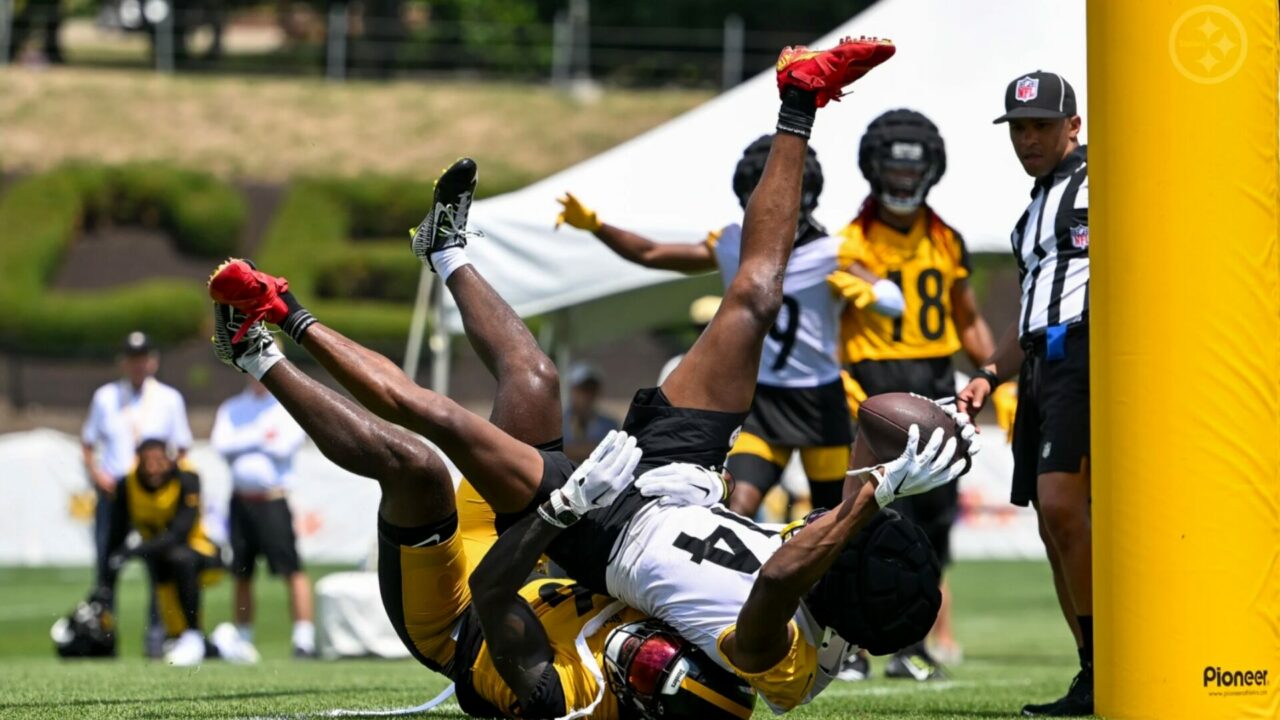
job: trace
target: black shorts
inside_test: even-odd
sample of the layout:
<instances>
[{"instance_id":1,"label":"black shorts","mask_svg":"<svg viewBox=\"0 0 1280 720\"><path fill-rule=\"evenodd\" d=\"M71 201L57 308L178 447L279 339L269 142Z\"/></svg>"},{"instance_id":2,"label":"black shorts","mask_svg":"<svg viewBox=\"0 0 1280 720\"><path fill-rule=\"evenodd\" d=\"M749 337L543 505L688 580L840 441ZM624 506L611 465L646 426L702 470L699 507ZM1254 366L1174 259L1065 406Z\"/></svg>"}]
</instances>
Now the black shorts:
<instances>
[{"instance_id":1,"label":"black shorts","mask_svg":"<svg viewBox=\"0 0 1280 720\"><path fill-rule=\"evenodd\" d=\"M891 360L866 360L848 365L846 369L850 375L861 387L867 397L892 392L911 392L933 399L952 397L956 394L954 370L951 357Z\"/></svg>"},{"instance_id":2,"label":"black shorts","mask_svg":"<svg viewBox=\"0 0 1280 720\"><path fill-rule=\"evenodd\" d=\"M271 574L279 576L288 576L303 569L297 550L291 512L286 500L282 498L260 501L244 499L233 493L230 504L229 519L229 534L233 553L232 574L239 578L249 578L253 576L258 555L265 555Z\"/></svg>"},{"instance_id":3,"label":"black shorts","mask_svg":"<svg viewBox=\"0 0 1280 720\"><path fill-rule=\"evenodd\" d=\"M675 463L688 463L717 470L721 470L738 431L742 429L748 413L733 413L674 407L659 387L637 390L621 429L633 437L644 454L638 473L657 467Z\"/></svg>"},{"instance_id":4,"label":"black shorts","mask_svg":"<svg viewBox=\"0 0 1280 720\"><path fill-rule=\"evenodd\" d=\"M636 393L622 429L636 439L644 454L636 475L651 469L675 463L690 463L718 470L722 469L729 450L747 414L711 411L673 407L660 388L647 388ZM547 554L567 575L594 592L608 594L605 577L613 545L637 510L649 501L632 486L610 506L590 513L560 535L549 548ZM562 452L539 450L543 460L543 478L533 500L523 511L506 516L510 521L499 520L505 527L535 510L556 489L565 483L576 467Z\"/></svg>"},{"instance_id":5,"label":"black shorts","mask_svg":"<svg viewBox=\"0 0 1280 720\"><path fill-rule=\"evenodd\" d=\"M1047 360L1044 338L1040 337L1024 340L1025 356L1018 382L1018 403L1014 426L1012 446L1014 464L1011 503L1024 506L1037 500L1037 479L1042 474L1055 472L1078 473L1082 462L1090 453L1089 340L1087 323L1078 323L1067 330L1064 358Z\"/></svg>"},{"instance_id":6,"label":"black shorts","mask_svg":"<svg viewBox=\"0 0 1280 720\"><path fill-rule=\"evenodd\" d=\"M743 430L759 437L772 445L795 448L847 445L852 442L852 431L849 407L842 380L838 378L832 382L812 388L794 388L758 385Z\"/></svg>"}]
</instances>

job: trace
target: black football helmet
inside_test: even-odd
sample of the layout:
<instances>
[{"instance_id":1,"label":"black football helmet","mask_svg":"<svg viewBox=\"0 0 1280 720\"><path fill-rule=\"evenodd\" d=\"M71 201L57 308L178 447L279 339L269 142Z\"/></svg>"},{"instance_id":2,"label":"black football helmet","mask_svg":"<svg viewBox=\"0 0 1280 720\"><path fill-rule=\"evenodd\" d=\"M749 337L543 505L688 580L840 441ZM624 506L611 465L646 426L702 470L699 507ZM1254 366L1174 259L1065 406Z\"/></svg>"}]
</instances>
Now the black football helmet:
<instances>
[{"instance_id":1,"label":"black football helmet","mask_svg":"<svg viewBox=\"0 0 1280 720\"><path fill-rule=\"evenodd\" d=\"M622 625L611 631L606 640L604 657L606 674L610 688L617 697L620 705L644 720L695 718L702 720L733 720L749 718L753 712L756 693L744 680L715 663L699 649L661 621L651 618Z\"/></svg>"},{"instance_id":2,"label":"black football helmet","mask_svg":"<svg viewBox=\"0 0 1280 720\"><path fill-rule=\"evenodd\" d=\"M735 169L733 179L733 190L744 210L752 193L763 175L765 165L774 139L774 135L764 135L751 143L745 150ZM803 172L801 215L811 214L818 204L818 198L822 191L824 180L821 166L813 147L808 147Z\"/></svg>"},{"instance_id":3,"label":"black football helmet","mask_svg":"<svg viewBox=\"0 0 1280 720\"><path fill-rule=\"evenodd\" d=\"M805 597L805 604L819 622L834 631L842 638L876 655L889 654L923 640L934 624L941 605L941 566L925 533L918 525L890 509L883 509L847 545L827 572Z\"/></svg>"},{"instance_id":4,"label":"black football helmet","mask_svg":"<svg viewBox=\"0 0 1280 720\"><path fill-rule=\"evenodd\" d=\"M904 214L913 212L923 204L928 193L945 172L946 166L945 144L935 124L922 114L912 110L899 109L885 112L871 122L861 140L859 151L859 167L871 186L873 195L887 209Z\"/></svg>"},{"instance_id":5,"label":"black football helmet","mask_svg":"<svg viewBox=\"0 0 1280 720\"><path fill-rule=\"evenodd\" d=\"M94 589L85 601L80 602L68 616L58 619L52 627L50 633L58 655L65 658L86 657L115 657L117 653L114 615L112 607L112 593L104 588Z\"/></svg>"}]
</instances>

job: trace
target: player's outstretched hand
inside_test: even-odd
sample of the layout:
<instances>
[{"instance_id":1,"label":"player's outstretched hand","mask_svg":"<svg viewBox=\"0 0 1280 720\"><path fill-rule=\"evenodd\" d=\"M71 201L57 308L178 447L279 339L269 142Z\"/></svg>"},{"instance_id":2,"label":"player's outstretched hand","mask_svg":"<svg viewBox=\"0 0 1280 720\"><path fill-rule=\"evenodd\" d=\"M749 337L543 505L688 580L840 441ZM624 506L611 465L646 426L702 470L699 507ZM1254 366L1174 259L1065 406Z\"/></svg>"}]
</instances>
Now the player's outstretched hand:
<instances>
[{"instance_id":1,"label":"player's outstretched hand","mask_svg":"<svg viewBox=\"0 0 1280 720\"><path fill-rule=\"evenodd\" d=\"M645 472L635 482L643 497L658 498L660 506L685 506L692 505L708 507L724 502L728 495L728 485L725 481L723 475L701 466L685 463L673 463Z\"/></svg>"},{"instance_id":2,"label":"player's outstretched hand","mask_svg":"<svg viewBox=\"0 0 1280 720\"><path fill-rule=\"evenodd\" d=\"M541 515L549 522L565 527L591 510L606 507L632 483L635 469L640 461L643 452L637 447L636 440L624 432L611 431L569 478L565 485L552 493L548 502L552 507Z\"/></svg>"},{"instance_id":3,"label":"player's outstretched hand","mask_svg":"<svg viewBox=\"0 0 1280 720\"><path fill-rule=\"evenodd\" d=\"M572 227L594 233L599 230L603 224L595 212L581 203L572 193L566 192L563 198L556 198L562 208L556 219L555 228L558 230L562 224L567 224Z\"/></svg>"},{"instance_id":4,"label":"player's outstretched hand","mask_svg":"<svg viewBox=\"0 0 1280 720\"><path fill-rule=\"evenodd\" d=\"M957 445L955 437L947 439L942 428L936 428L923 450L919 450L920 426L913 424L909 429L904 452L896 459L884 465L853 471L853 473L869 472L876 482L875 496L879 505L884 508L898 498L924 493L953 481L963 473L967 462L965 458L953 461Z\"/></svg>"}]
</instances>

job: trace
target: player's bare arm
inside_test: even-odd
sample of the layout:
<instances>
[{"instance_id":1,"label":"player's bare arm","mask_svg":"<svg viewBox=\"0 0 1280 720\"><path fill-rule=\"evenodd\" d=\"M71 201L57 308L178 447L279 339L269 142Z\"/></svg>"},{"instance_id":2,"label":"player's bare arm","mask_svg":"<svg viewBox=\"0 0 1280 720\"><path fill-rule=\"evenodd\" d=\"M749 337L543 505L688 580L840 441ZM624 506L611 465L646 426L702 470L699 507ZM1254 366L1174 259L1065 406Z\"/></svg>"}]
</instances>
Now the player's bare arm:
<instances>
[{"instance_id":1,"label":"player's bare arm","mask_svg":"<svg viewBox=\"0 0 1280 720\"><path fill-rule=\"evenodd\" d=\"M532 697L554 657L545 629L519 591L549 545L566 528L591 510L609 505L631 482L642 454L634 439L614 430L607 436L561 488L537 512L526 517L502 534L469 578L474 605L499 674L524 704Z\"/></svg>"},{"instance_id":2,"label":"player's bare arm","mask_svg":"<svg viewBox=\"0 0 1280 720\"><path fill-rule=\"evenodd\" d=\"M721 644L722 653L737 667L748 672L762 672L772 667L785 657L793 640L791 634L795 632L791 622L804 596L827 571L851 538L870 522L880 508L875 497L876 483L867 471L851 477L860 487L834 510L805 525L804 529L787 542L764 564L740 613L737 625Z\"/></svg>"},{"instance_id":3,"label":"player's bare arm","mask_svg":"<svg viewBox=\"0 0 1280 720\"><path fill-rule=\"evenodd\" d=\"M962 278L955 281L951 289L951 303L953 320L963 348L972 363L976 366L980 366L994 354L996 346L991 329L979 311L976 296L967 279Z\"/></svg>"},{"instance_id":4,"label":"player's bare arm","mask_svg":"<svg viewBox=\"0 0 1280 720\"><path fill-rule=\"evenodd\" d=\"M565 196L557 199L563 209L557 217L556 227L565 224L591 233L617 254L630 262L650 268L668 270L692 274L710 271L716 269L716 261L710 248L704 243L661 243L622 228L602 222L594 211L583 205L579 199L571 193L566 192Z\"/></svg>"},{"instance_id":5,"label":"player's bare arm","mask_svg":"<svg viewBox=\"0 0 1280 720\"><path fill-rule=\"evenodd\" d=\"M994 352L980 367L979 372L957 396L958 411L972 415L980 410L985 406L987 399L1000 382L1015 375L1018 371L1023 359L1023 351L1019 342L1017 321L1009 325L996 347Z\"/></svg>"},{"instance_id":6,"label":"player's bare arm","mask_svg":"<svg viewBox=\"0 0 1280 720\"><path fill-rule=\"evenodd\" d=\"M546 523L536 515L530 515L502 534L469 578L473 606L477 613L496 669L523 705L527 705L550 664L554 661L554 653L545 629L530 606L518 592L551 542L561 533L562 528Z\"/></svg>"}]
</instances>

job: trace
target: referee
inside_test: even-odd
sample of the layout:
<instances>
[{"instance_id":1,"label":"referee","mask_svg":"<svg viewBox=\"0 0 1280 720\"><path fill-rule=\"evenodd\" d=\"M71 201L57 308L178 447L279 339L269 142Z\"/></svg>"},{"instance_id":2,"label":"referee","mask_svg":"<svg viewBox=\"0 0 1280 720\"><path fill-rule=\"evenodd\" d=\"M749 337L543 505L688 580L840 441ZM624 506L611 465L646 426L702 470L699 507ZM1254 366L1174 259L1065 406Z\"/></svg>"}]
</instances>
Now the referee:
<instances>
[{"instance_id":1,"label":"referee","mask_svg":"<svg viewBox=\"0 0 1280 720\"><path fill-rule=\"evenodd\" d=\"M1013 431L1014 473L1011 502L1018 505L1034 504L1052 570L1059 602L1077 643L1081 668L1065 696L1051 703L1024 706L1023 716L1084 716L1093 714L1093 635L1089 448L1090 444L1088 298L1090 273L1086 147L1077 142L1081 124L1073 88L1060 74L1038 71L1013 79L1005 93L1005 113L994 122L1008 124L1013 148L1026 173L1035 178L1029 206L1018 221L1011 238L1021 277L1021 309L1019 321L1005 333L995 353L958 397L961 411L979 411L997 385L1019 368L1018 405Z\"/></svg>"}]
</instances>

